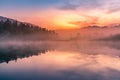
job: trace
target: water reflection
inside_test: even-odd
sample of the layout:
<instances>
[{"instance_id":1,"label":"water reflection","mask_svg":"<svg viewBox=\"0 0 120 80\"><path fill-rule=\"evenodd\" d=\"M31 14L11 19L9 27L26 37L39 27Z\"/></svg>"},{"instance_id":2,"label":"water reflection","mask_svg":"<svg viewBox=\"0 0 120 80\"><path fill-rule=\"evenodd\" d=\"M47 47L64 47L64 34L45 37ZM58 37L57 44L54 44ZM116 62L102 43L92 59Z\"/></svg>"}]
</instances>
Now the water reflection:
<instances>
[{"instance_id":1,"label":"water reflection","mask_svg":"<svg viewBox=\"0 0 120 80\"><path fill-rule=\"evenodd\" d=\"M6 62L7 63L10 61L15 60L16 62L18 58L19 59L20 57L20 59L34 56L36 55L37 56L41 54L44 54L49 51L53 50L53 48L48 44L42 43L41 45L41 43L36 45L35 43L33 46L33 42L31 45L31 43L27 43L27 44L24 43L20 44L22 43L18 44L20 43L15 44L17 43L12 44L14 43L8 44L10 43L6 44L7 43L1 45L3 46L0 46L0 63Z\"/></svg>"},{"instance_id":2,"label":"water reflection","mask_svg":"<svg viewBox=\"0 0 120 80\"><path fill-rule=\"evenodd\" d=\"M0 80L120 80L120 60L119 56L120 50L117 48L116 47L118 43L114 44L110 42L109 43L103 42L59 42L54 42L49 43L42 43L31 44L32 46L24 44L24 47L21 47L20 45L11 49L11 48L5 52L5 56L9 55L9 57L11 57L11 61L9 64L3 63L0 64ZM18 57L17 58L17 62L13 61L12 60L14 60L10 54L14 54L13 53L17 55L14 56L20 56ZM4 49L5 47L1 47L0 51ZM0 54L0 59L2 58L3 52L1 56ZM42 54L41 53L43 53L46 52L46 54ZM34 56L32 55L37 55L38 56ZM11 52L11 53L7 53L7 52ZM25 55L24 57L21 55ZM38 54L41 54L42 55L38 55ZM7 50L8 48L8 47L6 48ZM20 59L23 58L25 59Z\"/></svg>"},{"instance_id":3,"label":"water reflection","mask_svg":"<svg viewBox=\"0 0 120 80\"><path fill-rule=\"evenodd\" d=\"M69 43L63 42L59 43L57 47L54 49L61 51L75 52L91 55L97 55L101 54L114 56L118 56L119 58L120 54L119 55L120 51L119 48L120 48L119 44L120 46L120 42L104 42L100 41L102 42L98 41L99 42L95 41L88 41L86 42L69 42L71 43L67 42Z\"/></svg>"}]
</instances>

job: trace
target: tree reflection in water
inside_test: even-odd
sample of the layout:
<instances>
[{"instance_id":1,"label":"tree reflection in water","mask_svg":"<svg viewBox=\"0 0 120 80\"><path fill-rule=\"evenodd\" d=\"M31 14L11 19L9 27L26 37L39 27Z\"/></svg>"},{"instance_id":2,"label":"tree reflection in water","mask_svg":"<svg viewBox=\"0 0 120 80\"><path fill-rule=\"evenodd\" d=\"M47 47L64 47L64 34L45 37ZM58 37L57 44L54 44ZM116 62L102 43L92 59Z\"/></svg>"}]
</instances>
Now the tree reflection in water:
<instances>
[{"instance_id":1,"label":"tree reflection in water","mask_svg":"<svg viewBox=\"0 0 120 80\"><path fill-rule=\"evenodd\" d=\"M7 47L3 47L1 48L0 46L0 63L7 62L5 63L9 63L9 61L13 61L13 60L17 61L17 59L27 58L28 57L37 56L41 54L45 54L46 52L54 50L50 45L43 44L41 45L37 46L39 45L36 46L32 45L34 46L29 45L25 46L24 45L20 46L16 46L12 45Z\"/></svg>"}]
</instances>

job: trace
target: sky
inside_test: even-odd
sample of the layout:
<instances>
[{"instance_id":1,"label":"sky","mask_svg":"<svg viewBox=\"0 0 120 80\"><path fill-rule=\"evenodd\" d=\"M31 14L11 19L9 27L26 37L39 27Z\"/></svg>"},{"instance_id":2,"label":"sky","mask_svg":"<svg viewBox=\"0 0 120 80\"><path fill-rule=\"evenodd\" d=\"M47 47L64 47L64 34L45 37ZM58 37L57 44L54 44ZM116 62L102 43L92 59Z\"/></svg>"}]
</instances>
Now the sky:
<instances>
[{"instance_id":1,"label":"sky","mask_svg":"<svg viewBox=\"0 0 120 80\"><path fill-rule=\"evenodd\" d=\"M119 24L120 22L120 0L0 0L0 16L3 16L15 19L20 21L27 22L41 26L41 27L45 27L49 29L69 29L80 28L91 25L106 26L117 24Z\"/></svg>"}]
</instances>

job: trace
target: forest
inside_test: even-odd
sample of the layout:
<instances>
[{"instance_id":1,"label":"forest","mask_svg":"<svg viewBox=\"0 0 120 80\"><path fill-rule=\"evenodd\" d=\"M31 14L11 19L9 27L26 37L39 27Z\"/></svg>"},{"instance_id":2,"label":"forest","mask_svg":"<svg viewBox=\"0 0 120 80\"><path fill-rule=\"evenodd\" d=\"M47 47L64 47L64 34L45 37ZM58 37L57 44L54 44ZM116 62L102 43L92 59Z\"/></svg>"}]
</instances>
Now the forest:
<instances>
[{"instance_id":1,"label":"forest","mask_svg":"<svg viewBox=\"0 0 120 80\"><path fill-rule=\"evenodd\" d=\"M11 39L15 39L30 40L44 40L53 39L54 36L55 38L56 34L54 30L49 30L45 28L42 28L42 27L30 24L29 23L21 22L14 20L12 20L12 21L8 19L4 21L2 19L0 22L0 35L1 39L0 37L1 41L3 39L7 39L5 38L9 39L7 38Z\"/></svg>"}]
</instances>

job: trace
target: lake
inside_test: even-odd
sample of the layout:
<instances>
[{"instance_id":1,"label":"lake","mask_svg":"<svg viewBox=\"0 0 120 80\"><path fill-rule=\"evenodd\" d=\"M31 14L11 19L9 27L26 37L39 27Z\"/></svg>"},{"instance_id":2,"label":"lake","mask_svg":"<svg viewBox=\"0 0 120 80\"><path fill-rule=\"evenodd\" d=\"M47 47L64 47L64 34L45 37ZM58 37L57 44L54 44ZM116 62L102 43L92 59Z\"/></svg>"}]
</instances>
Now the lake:
<instances>
[{"instance_id":1,"label":"lake","mask_svg":"<svg viewBox=\"0 0 120 80\"><path fill-rule=\"evenodd\" d=\"M9 41L7 42L0 42L0 80L120 80L120 42L111 42L93 41L57 41L29 42L21 42L13 41Z\"/></svg>"}]
</instances>

